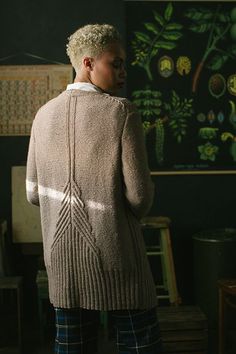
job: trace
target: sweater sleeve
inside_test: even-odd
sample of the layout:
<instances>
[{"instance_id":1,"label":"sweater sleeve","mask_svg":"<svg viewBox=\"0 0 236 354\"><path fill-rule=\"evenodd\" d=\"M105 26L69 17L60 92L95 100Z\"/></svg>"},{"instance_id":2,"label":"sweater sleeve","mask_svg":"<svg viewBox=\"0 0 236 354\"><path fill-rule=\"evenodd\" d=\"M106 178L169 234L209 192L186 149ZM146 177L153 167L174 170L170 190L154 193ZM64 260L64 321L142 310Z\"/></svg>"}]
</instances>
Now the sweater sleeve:
<instances>
[{"instance_id":1,"label":"sweater sleeve","mask_svg":"<svg viewBox=\"0 0 236 354\"><path fill-rule=\"evenodd\" d=\"M141 118L137 110L133 105L129 104L128 106L127 113L122 136L122 161L123 175L125 187L125 193L128 204L130 208L137 218L140 218L146 215L151 207L153 201L154 189L154 185L151 179L150 172L148 166L144 135Z\"/></svg>"},{"instance_id":2,"label":"sweater sleeve","mask_svg":"<svg viewBox=\"0 0 236 354\"><path fill-rule=\"evenodd\" d=\"M29 145L27 160L26 173L26 192L27 200L32 204L39 206L38 185L37 176L36 157L35 146L34 125L32 127Z\"/></svg>"}]
</instances>

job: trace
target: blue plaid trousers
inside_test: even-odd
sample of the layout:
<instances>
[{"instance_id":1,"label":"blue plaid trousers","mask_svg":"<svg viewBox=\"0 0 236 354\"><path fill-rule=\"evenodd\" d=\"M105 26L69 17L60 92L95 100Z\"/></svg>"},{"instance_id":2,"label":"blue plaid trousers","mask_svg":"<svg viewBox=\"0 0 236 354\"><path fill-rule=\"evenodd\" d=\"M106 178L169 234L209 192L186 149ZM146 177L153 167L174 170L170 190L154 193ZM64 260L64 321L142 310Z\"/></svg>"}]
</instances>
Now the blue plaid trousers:
<instances>
[{"instance_id":1,"label":"blue plaid trousers","mask_svg":"<svg viewBox=\"0 0 236 354\"><path fill-rule=\"evenodd\" d=\"M109 311L112 317L113 322L116 329L116 343L119 354L161 354L161 340L156 308L148 310L131 310ZM55 354L93 354L98 353L97 343L99 323L99 311L87 310L79 308L69 309L55 308L56 335L55 342Z\"/></svg>"}]
</instances>

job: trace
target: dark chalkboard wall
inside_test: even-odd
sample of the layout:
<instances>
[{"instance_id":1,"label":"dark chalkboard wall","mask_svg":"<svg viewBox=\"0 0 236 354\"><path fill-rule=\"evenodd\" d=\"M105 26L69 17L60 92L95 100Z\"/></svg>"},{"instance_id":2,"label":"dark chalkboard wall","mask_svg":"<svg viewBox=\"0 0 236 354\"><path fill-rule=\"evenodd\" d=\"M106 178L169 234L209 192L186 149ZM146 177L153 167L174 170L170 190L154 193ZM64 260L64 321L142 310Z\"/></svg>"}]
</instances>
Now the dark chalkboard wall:
<instances>
[{"instance_id":1,"label":"dark chalkboard wall","mask_svg":"<svg viewBox=\"0 0 236 354\"><path fill-rule=\"evenodd\" d=\"M117 26L125 37L125 16L123 0L65 1L37 1L27 0L21 1L13 0L5 3L1 8L0 31L1 35L0 58L10 55L19 54L1 64L43 64L37 60L21 55L24 51L52 60L69 63L65 52L65 46L67 37L80 26L90 22L109 22ZM156 194L151 215L167 215L173 220L171 229L178 282L181 295L185 303L194 303L192 272L192 234L207 228L224 227L236 227L235 208L236 203L235 182L236 177L232 175L181 175L179 176L153 176L156 186ZM25 163L28 144L28 137L0 137L0 216L6 218L11 224L11 166Z\"/></svg>"}]
</instances>

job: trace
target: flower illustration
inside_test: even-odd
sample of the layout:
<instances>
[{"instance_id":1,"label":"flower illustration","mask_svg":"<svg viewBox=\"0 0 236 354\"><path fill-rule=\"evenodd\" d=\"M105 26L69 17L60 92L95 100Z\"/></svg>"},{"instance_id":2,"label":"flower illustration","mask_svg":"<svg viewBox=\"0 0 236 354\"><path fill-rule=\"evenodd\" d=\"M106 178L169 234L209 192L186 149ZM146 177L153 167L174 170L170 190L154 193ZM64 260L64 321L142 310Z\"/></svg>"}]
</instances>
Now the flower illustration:
<instances>
[{"instance_id":1,"label":"flower illustration","mask_svg":"<svg viewBox=\"0 0 236 354\"><path fill-rule=\"evenodd\" d=\"M206 144L198 146L198 150L200 153L200 159L202 160L206 160L215 161L216 157L216 155L218 152L219 148L215 145L211 144L212 143L208 142Z\"/></svg>"}]
</instances>

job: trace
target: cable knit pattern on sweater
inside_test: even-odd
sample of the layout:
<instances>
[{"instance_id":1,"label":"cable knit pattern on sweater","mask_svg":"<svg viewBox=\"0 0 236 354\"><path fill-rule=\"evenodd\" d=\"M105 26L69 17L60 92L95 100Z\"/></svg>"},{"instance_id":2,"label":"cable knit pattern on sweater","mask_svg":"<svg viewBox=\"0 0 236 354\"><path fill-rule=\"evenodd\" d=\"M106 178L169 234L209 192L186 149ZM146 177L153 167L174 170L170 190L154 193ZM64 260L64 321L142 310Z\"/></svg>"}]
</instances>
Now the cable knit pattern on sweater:
<instances>
[{"instance_id":1,"label":"cable knit pattern on sweater","mask_svg":"<svg viewBox=\"0 0 236 354\"><path fill-rule=\"evenodd\" d=\"M69 90L50 101L39 110L33 123L28 154L26 187L28 201L40 207L45 263L48 275L50 300L54 306L66 308L78 307L101 310L136 309L150 308L156 305L156 292L146 254L145 247L138 219L147 213L152 203L153 188L148 167L141 121L136 109L128 100L101 93L78 90Z\"/></svg>"}]
</instances>

